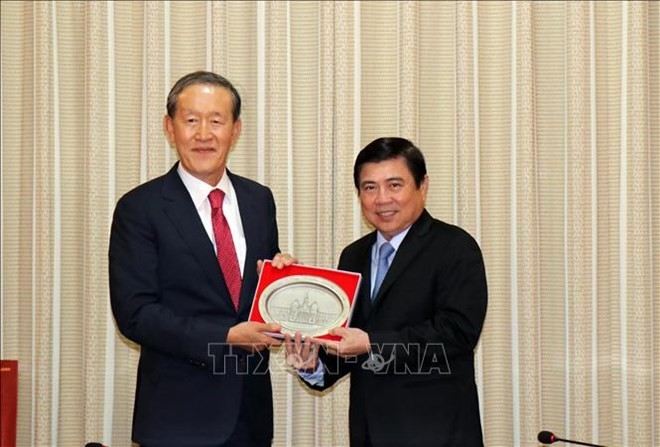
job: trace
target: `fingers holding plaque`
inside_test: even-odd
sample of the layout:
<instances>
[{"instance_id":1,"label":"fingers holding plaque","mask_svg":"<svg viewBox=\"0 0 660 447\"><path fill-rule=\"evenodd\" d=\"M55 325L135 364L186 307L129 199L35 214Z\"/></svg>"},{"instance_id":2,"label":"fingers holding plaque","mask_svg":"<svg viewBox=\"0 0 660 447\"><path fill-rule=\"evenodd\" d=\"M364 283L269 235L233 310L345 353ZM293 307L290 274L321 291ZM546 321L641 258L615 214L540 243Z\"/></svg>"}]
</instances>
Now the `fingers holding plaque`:
<instances>
[{"instance_id":1,"label":"fingers holding plaque","mask_svg":"<svg viewBox=\"0 0 660 447\"><path fill-rule=\"evenodd\" d=\"M254 321L279 324L282 328L280 335L300 332L304 337L333 338L328 333L332 328L346 326L351 316L354 300L358 290L361 277L358 273L304 266L295 264L279 269L273 267L270 261L266 261L262 270L250 315L250 321Z\"/></svg>"}]
</instances>

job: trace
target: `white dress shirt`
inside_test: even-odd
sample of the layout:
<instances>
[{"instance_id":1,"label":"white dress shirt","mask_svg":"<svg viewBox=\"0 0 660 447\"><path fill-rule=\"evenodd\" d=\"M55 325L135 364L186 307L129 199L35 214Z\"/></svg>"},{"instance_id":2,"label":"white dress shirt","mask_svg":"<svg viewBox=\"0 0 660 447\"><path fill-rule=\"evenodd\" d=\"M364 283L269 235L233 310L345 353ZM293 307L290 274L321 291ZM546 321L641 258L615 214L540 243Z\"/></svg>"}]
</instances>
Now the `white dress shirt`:
<instances>
[{"instance_id":1,"label":"white dress shirt","mask_svg":"<svg viewBox=\"0 0 660 447\"><path fill-rule=\"evenodd\" d=\"M393 237L388 241L378 230L376 242L372 247L371 254L371 276L370 293L373 294L376 279L379 260L378 255L380 247L387 242L395 249L388 257L388 265L391 265L393 259L398 249L410 228L410 226Z\"/></svg>"},{"instance_id":2,"label":"white dress shirt","mask_svg":"<svg viewBox=\"0 0 660 447\"><path fill-rule=\"evenodd\" d=\"M222 209L229 226L235 248L242 277L243 277L246 254L246 242L241 219L237 200L234 188L225 170L220 180L216 186L212 186L198 179L184 169L180 162L177 171L190 195L192 200L217 255L217 250L213 228L211 215L212 211L208 196L213 189L221 189L225 194Z\"/></svg>"}]
</instances>

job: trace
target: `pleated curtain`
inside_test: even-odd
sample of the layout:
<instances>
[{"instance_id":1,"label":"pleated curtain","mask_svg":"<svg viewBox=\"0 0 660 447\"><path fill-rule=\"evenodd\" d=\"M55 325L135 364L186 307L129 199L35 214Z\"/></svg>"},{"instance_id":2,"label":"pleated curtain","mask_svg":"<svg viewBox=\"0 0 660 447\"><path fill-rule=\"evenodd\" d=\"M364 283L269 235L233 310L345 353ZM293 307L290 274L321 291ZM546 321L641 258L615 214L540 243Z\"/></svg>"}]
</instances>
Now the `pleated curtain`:
<instances>
[{"instance_id":1,"label":"pleated curtain","mask_svg":"<svg viewBox=\"0 0 660 447\"><path fill-rule=\"evenodd\" d=\"M356 153L377 136L401 136L413 140L425 154L431 183L426 207L436 218L462 226L478 240L484 253L489 285L488 314L475 359L486 446L535 446L537 431L548 428L563 437L609 445L660 446L660 3L652 1L433 2L429 1L230 1L226 2L144 1L4 1L0 4L1 36L1 358L19 360L18 444L22 446L74 446L97 440L113 447L129 446L139 347L119 335L109 310L107 255L110 221L116 200L128 190L167 171L178 158L163 136L164 101L172 84L186 72L207 68L224 75L236 85L244 100L242 137L229 158L229 169L270 186L277 202L281 247L309 265L335 267L342 247L371 230L361 216L351 175ZM281 348L272 357L276 446L348 446L348 380L324 394L308 391L286 367Z\"/></svg>"}]
</instances>

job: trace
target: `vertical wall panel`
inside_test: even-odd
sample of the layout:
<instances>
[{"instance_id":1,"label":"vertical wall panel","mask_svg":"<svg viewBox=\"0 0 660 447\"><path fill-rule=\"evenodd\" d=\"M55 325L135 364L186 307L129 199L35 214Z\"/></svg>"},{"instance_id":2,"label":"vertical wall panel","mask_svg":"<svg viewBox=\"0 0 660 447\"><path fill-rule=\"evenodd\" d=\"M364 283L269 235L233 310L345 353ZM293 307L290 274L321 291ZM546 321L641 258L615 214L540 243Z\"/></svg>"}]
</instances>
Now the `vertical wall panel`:
<instances>
[{"instance_id":1,"label":"vertical wall panel","mask_svg":"<svg viewBox=\"0 0 660 447\"><path fill-rule=\"evenodd\" d=\"M61 309L60 364L61 368L60 383L58 442L61 446L76 444L83 434L83 419L80 414L84 404L83 396L79 392L83 379L84 341L83 328L84 314L80 303L83 296L83 278L80 274L81 260L83 256L84 243L80 235L84 233L83 217L84 189L80 187L81 173L85 172L84 152L79 149L85 146L83 121L80 110L85 110L84 96L85 72L79 68L85 66L85 43L75 37L85 25L85 17L82 2L58 3L57 10L58 52L59 58L58 69L59 111L61 150L61 272ZM105 296L100 303L105 305ZM101 256L105 254L102 249Z\"/></svg>"},{"instance_id":2,"label":"vertical wall panel","mask_svg":"<svg viewBox=\"0 0 660 447\"><path fill-rule=\"evenodd\" d=\"M406 0L399 3L399 11L398 15L399 25L399 47L398 51L399 57L399 72L398 76L399 82L399 136L409 139L416 143L418 139L419 81L419 16L420 2Z\"/></svg>"},{"instance_id":3,"label":"vertical wall panel","mask_svg":"<svg viewBox=\"0 0 660 447\"><path fill-rule=\"evenodd\" d=\"M114 195L115 201L131 188L140 183L140 142L142 121L135 118L141 116L142 109L143 77L143 56L144 36L143 28L145 5L141 2L118 2L114 4L115 45L115 116L115 164L113 170L115 190L110 192L110 196ZM126 435L131 432L137 365L139 350L137 346L121 335L115 328L114 389L112 420L112 446L129 446L130 442ZM165 107L163 99L163 111Z\"/></svg>"},{"instance_id":4,"label":"vertical wall panel","mask_svg":"<svg viewBox=\"0 0 660 447\"><path fill-rule=\"evenodd\" d=\"M511 307L510 302L511 287L510 194L509 185L510 173L510 129L511 111L510 96L511 82L510 59L511 7L510 3L484 2L478 4L479 36L479 84L480 106L479 115L482 192L482 236L481 241L489 283L489 296L488 313L481 341L483 350L484 384L484 404L486 408L497 402L498 412L487 412L484 416L485 444L490 445L512 445L513 422L512 403Z\"/></svg>"},{"instance_id":5,"label":"vertical wall panel","mask_svg":"<svg viewBox=\"0 0 660 447\"><path fill-rule=\"evenodd\" d=\"M649 79L648 84L649 120L650 182L651 240L651 256L652 274L651 294L653 313L653 322L651 335L653 348L652 359L660 359L660 306L658 298L660 294L660 123L660 80L660 27L660 2L650 2L648 6L648 59ZM660 382L660 367L652 367L653 379L652 393L653 397L652 443L660 446Z\"/></svg>"},{"instance_id":6,"label":"vertical wall panel","mask_svg":"<svg viewBox=\"0 0 660 447\"><path fill-rule=\"evenodd\" d=\"M288 181L291 175L289 171L289 148L291 143L288 130L290 126L288 108L290 97L288 78L289 74L289 27L288 2L273 2L265 4L265 68L266 101L265 106L265 183L272 189L276 199L278 213L279 243L282 250L289 252L293 242L290 237L293 224L288 218L290 207L295 205L289 192ZM272 374L275 416L275 437L280 445L291 444L292 440L287 429L291 414L287 411L292 378L287 374L278 371Z\"/></svg>"},{"instance_id":7,"label":"vertical wall panel","mask_svg":"<svg viewBox=\"0 0 660 447\"><path fill-rule=\"evenodd\" d=\"M566 362L568 370L568 400L569 404L567 436L579 439L589 439L591 435L592 416L591 363L592 352L591 327L592 315L590 290L591 286L591 191L590 92L589 83L590 79L589 8L588 3L568 3L566 13L566 37L567 41L566 56L566 205L566 261L568 304L568 358Z\"/></svg>"},{"instance_id":8,"label":"vertical wall panel","mask_svg":"<svg viewBox=\"0 0 660 447\"><path fill-rule=\"evenodd\" d=\"M540 422L544 428L564 432L566 392L565 370L566 352L564 277L564 208L565 82L564 78L565 68L565 5L557 2L541 2L534 4L534 64L536 112L537 164L539 231L539 249L538 260L540 293L539 312L541 358L540 363Z\"/></svg>"},{"instance_id":9,"label":"vertical wall panel","mask_svg":"<svg viewBox=\"0 0 660 447\"><path fill-rule=\"evenodd\" d=\"M295 236L294 246L296 256L304 262L316 264L317 260L317 247L314 241L317 235L317 227L318 180L321 174L318 169L318 159L321 149L318 144L319 115L318 111L319 73L318 55L319 45L319 4L314 2L291 2L291 106L293 113L292 129L293 133L293 180Z\"/></svg>"},{"instance_id":10,"label":"vertical wall panel","mask_svg":"<svg viewBox=\"0 0 660 447\"><path fill-rule=\"evenodd\" d=\"M247 2L231 2L226 5L226 47L224 52L213 55L214 61L222 66L226 67L226 71L218 73L227 77L235 86L241 95L242 101L242 130L241 135L230 156L227 167L236 173L257 180L263 180L258 178L258 152L257 143L258 121L258 101L265 101L268 92L263 92L264 98L258 97L257 79L258 73L258 64L266 64L266 60L258 61L257 56L257 27L256 4ZM282 212L279 208L279 197L275 196L278 207L278 218Z\"/></svg>"},{"instance_id":11,"label":"vertical wall panel","mask_svg":"<svg viewBox=\"0 0 660 447\"><path fill-rule=\"evenodd\" d=\"M289 182L290 194L293 198L293 206L290 213L293 217L290 229L293 236L290 249L298 259L307 264L317 265L316 239L317 227L318 186L320 175L318 168L318 135L319 121L318 112L319 72L318 58L319 40L319 4L315 2L291 2L289 13L290 21L289 34L290 46L289 51L290 115L291 149L289 162L292 170ZM314 445L316 437L316 403L321 398L304 390L296 377L284 372L289 381L290 397L286 423L290 432L290 445ZM281 363L284 364L284 352L280 354Z\"/></svg>"},{"instance_id":12,"label":"vertical wall panel","mask_svg":"<svg viewBox=\"0 0 660 447\"><path fill-rule=\"evenodd\" d=\"M206 2L170 1L169 22L170 67L169 80L165 85L164 96L178 78L190 72L206 69L206 54L208 41L206 33L207 7Z\"/></svg>"},{"instance_id":13,"label":"vertical wall panel","mask_svg":"<svg viewBox=\"0 0 660 447\"><path fill-rule=\"evenodd\" d=\"M317 90L319 133L318 140L317 159L319 176L317 180L318 194L316 233L317 256L315 260L320 266L333 266L336 262L335 254L334 227L335 195L333 178L334 166L335 137L334 128L334 83L335 61L334 57L335 37L334 31L335 15L335 9L333 3L329 1L319 2L319 38L317 67L319 79L319 85ZM332 224L325 226L323 222Z\"/></svg>"},{"instance_id":14,"label":"vertical wall panel","mask_svg":"<svg viewBox=\"0 0 660 447\"><path fill-rule=\"evenodd\" d=\"M355 131L354 127L356 122L363 123L365 106L364 99L364 91L362 91L362 114L359 119L355 116L354 95L355 72L354 67L359 64L364 88L365 77L364 70L369 68L365 64L366 48L361 47L362 60L357 60L355 53L355 34L354 6L349 3L335 2L336 12L334 18L335 45L334 50L334 134L334 140L333 193L335 202L333 229L334 248L333 253L333 264L336 265L342 248L355 239L354 230L356 190L353 181L353 167L356 153L372 139L365 138L364 127L359 130L363 142L354 141ZM367 20L366 3L360 3L360 18ZM393 108L391 117L396 119L397 113ZM396 99L394 90L390 99ZM396 76L392 76L392 82L396 83Z\"/></svg>"},{"instance_id":15,"label":"vertical wall panel","mask_svg":"<svg viewBox=\"0 0 660 447\"><path fill-rule=\"evenodd\" d=\"M211 21L211 34L206 36L207 40L211 42L211 55L212 59L211 70L216 73L221 74L226 73L227 69L227 63L229 50L228 46L229 30L228 14L227 13L228 6L227 2L210 2L211 15L205 19Z\"/></svg>"},{"instance_id":16,"label":"vertical wall panel","mask_svg":"<svg viewBox=\"0 0 660 447\"><path fill-rule=\"evenodd\" d=\"M35 59L39 61L34 70L33 113L30 121L40 126L33 126L34 146L42 149L35 153L34 166L29 172L34 182L33 236L34 242L32 257L33 325L33 352L35 357L33 393L34 399L34 421L35 427L33 445L48 445L57 441L53 439L52 410L52 396L53 326L53 306L54 280L53 276L54 236L54 187L53 177L50 172L53 165L54 147L53 97L54 93L52 66L53 62L53 40L52 5L44 2L35 5L35 13L34 46Z\"/></svg>"},{"instance_id":17,"label":"vertical wall panel","mask_svg":"<svg viewBox=\"0 0 660 447\"><path fill-rule=\"evenodd\" d=\"M291 245L297 258L306 264L317 265L316 229L318 194L318 179L320 175L318 168L318 130L319 126L318 105L319 73L318 59L319 37L319 4L315 2L290 2L290 87L291 129L292 135L290 161L292 168L290 183L290 193L293 197L292 221L294 238ZM315 445L315 408L317 397L303 390L297 379L285 373L291 382L292 398L289 414L293 417L285 422L290 426L292 445ZM282 364L285 358L281 355Z\"/></svg>"},{"instance_id":18,"label":"vertical wall panel","mask_svg":"<svg viewBox=\"0 0 660 447\"><path fill-rule=\"evenodd\" d=\"M459 51L466 24L465 15L471 13L473 5L469 2L419 2L419 61L418 74L419 80L418 141L414 141L424 154L430 183L427 198L427 208L434 217L451 223L455 217L453 213L454 154L456 143L456 115L464 111L461 104L456 104L458 90L470 88L471 79L457 78L459 68L456 64L459 57L463 57L466 64L472 64L473 57ZM461 11L461 16L457 17L457 11Z\"/></svg>"},{"instance_id":19,"label":"vertical wall panel","mask_svg":"<svg viewBox=\"0 0 660 447\"><path fill-rule=\"evenodd\" d=\"M446 169L453 173L449 175L449 179L454 178L454 185L452 189L438 192L446 201L451 197L453 213L444 215L441 219L447 219L451 216L455 223L463 227L476 237L477 224L476 217L477 204L476 200L477 194L475 152L475 124L474 117L475 111L474 54L473 13L472 6L468 3L460 3L456 9L458 13L455 54L456 59L455 74L455 101L455 115L454 119L456 130L455 144L450 145L448 149L454 146L453 154L447 154L444 165Z\"/></svg>"},{"instance_id":20,"label":"vertical wall panel","mask_svg":"<svg viewBox=\"0 0 660 447\"><path fill-rule=\"evenodd\" d=\"M84 352L93 352L94 356L85 356L83 364L84 414L84 438L89 440L100 439L103 432L104 387L105 379L104 361L106 350L105 331L98 330L105 327L108 320L107 289L108 285L107 268L107 238L102 237L109 234L108 197L108 137L110 129L108 123L108 95L96 95L91 92L108 91L108 43L106 38L107 32L107 6L101 3L93 3L87 11L86 24L87 32L90 36L85 49L85 62L88 92L85 96L85 109L89 111L85 118L85 145L84 159L86 174L84 178L84 213L82 217L85 236L83 246L82 268L84 275L82 299Z\"/></svg>"},{"instance_id":21,"label":"vertical wall panel","mask_svg":"<svg viewBox=\"0 0 660 447\"><path fill-rule=\"evenodd\" d=\"M335 116L339 106L335 104L336 86L336 68L340 61L335 55L335 48L338 37L335 32L335 25L338 19L336 4L330 1L321 1L319 5L319 38L318 61L319 80L318 101L319 136L318 143L318 163L319 177L317 181L319 191L317 211L317 263L322 266L335 266L337 262L336 254L341 247L335 229L335 213L341 203L335 200L336 186L334 175L337 146L335 127ZM315 424L316 430L316 445L346 445L348 439L345 427L347 419L347 384L345 380L333 393L325 394L319 401ZM348 11L342 7L342 11L345 15ZM342 15L341 20L348 19Z\"/></svg>"},{"instance_id":22,"label":"vertical wall panel","mask_svg":"<svg viewBox=\"0 0 660 447\"><path fill-rule=\"evenodd\" d=\"M280 240L280 247L286 249L290 246L288 226L294 224L286 219L290 198L287 193L288 179L290 175L288 168L288 148L291 143L287 131L289 125L287 107L290 96L287 79L288 75L288 6L286 2L275 2L266 5L266 111L265 121L266 141L266 175L265 182L271 187L277 199Z\"/></svg>"},{"instance_id":23,"label":"vertical wall panel","mask_svg":"<svg viewBox=\"0 0 660 447\"><path fill-rule=\"evenodd\" d=\"M599 438L603 444L606 440L615 445L623 445L622 432L621 340L619 264L619 180L621 117L620 119L621 85L621 5L608 2L595 2L596 76L597 105L596 109L597 135L597 159L598 241L598 310L597 346L598 354L598 400L602 403L599 416Z\"/></svg>"},{"instance_id":24,"label":"vertical wall panel","mask_svg":"<svg viewBox=\"0 0 660 447\"><path fill-rule=\"evenodd\" d=\"M166 73L164 73L165 51L164 45L165 39L165 31L164 26L165 16L164 11L165 3L156 1L146 1L145 5L143 31L144 29L144 43L142 56L144 63L144 72L143 97L144 101L142 122L144 127L144 134L142 144L147 157L143 167L145 177L141 181L148 180L163 174L170 168L166 159L168 154L165 150L163 123L165 96L169 86L165 86Z\"/></svg>"},{"instance_id":25,"label":"vertical wall panel","mask_svg":"<svg viewBox=\"0 0 660 447\"><path fill-rule=\"evenodd\" d=\"M2 87L1 124L2 152L1 156L2 208L2 322L1 326L2 358L19 360L17 445L33 445L34 411L34 381L33 324L32 275L34 186L33 181L34 151L20 149L34 146L34 126L22 123L33 123L34 95L34 25L35 19L34 4L23 2L1 2L0 7L0 24L2 31L0 42L1 71Z\"/></svg>"},{"instance_id":26,"label":"vertical wall panel","mask_svg":"<svg viewBox=\"0 0 660 447\"><path fill-rule=\"evenodd\" d=\"M0 42L1 76L3 80L0 127L1 161L3 168L3 174L0 180L2 186L1 191L0 204L2 212L2 239L1 243L2 257L2 281L0 285L2 292L0 301L3 323L0 332L2 343L0 353L1 359L15 359L19 356L20 334L19 302L16 298L21 292L19 263L8 260L18 260L21 252L21 228L20 221L22 189L20 173L23 169L23 162L30 154L15 149L22 145L24 127L20 125L22 119L20 111L27 109L22 103L26 101L22 87L31 81L32 69L28 61L24 61L23 56L26 29L30 24L23 20L14 20L27 15L24 4L16 3L2 3L0 11L0 27L9 30Z\"/></svg>"},{"instance_id":27,"label":"vertical wall panel","mask_svg":"<svg viewBox=\"0 0 660 447\"><path fill-rule=\"evenodd\" d=\"M399 5L395 2L387 0L380 2L361 2L361 14L362 20L361 27L362 45L361 50L362 58L361 62L362 82L362 147L376 138L384 136L398 136L401 130L399 126L400 96L399 92L400 55L396 49L399 48ZM341 38L339 32L336 37Z\"/></svg>"},{"instance_id":28,"label":"vertical wall panel","mask_svg":"<svg viewBox=\"0 0 660 447\"><path fill-rule=\"evenodd\" d=\"M18 440L29 445L34 444L36 436L35 432L36 422L36 398L35 393L37 372L34 319L36 311L35 306L33 280L35 244L34 236L36 196L34 180L34 169L37 153L33 151L21 151L21 188L20 201L25 204L19 216L22 229L20 236L20 244L21 254L18 260L20 280L18 297L21 341L19 345L19 395L18 412L20 419L18 423ZM36 83L34 63L39 58L35 50L36 40L34 28L37 21L35 5L24 9L22 16L17 19L25 24L23 29L25 42L23 49L26 58L23 65L26 81L20 92L23 98L22 109L19 118L28 123L34 123L35 93ZM22 141L27 141L29 146L36 147L36 142L34 125L22 126L21 133Z\"/></svg>"},{"instance_id":29,"label":"vertical wall panel","mask_svg":"<svg viewBox=\"0 0 660 447\"><path fill-rule=\"evenodd\" d=\"M627 193L628 201L626 210L628 231L627 248L628 267L627 276L627 326L628 356L625 363L628 374L628 421L628 441L630 445L652 445L652 394L653 380L652 343L646 342L653 331L652 269L650 248L651 234L650 185L649 118L649 65L647 56L649 48L648 35L648 4L644 2L634 2L629 4L628 25L627 75L629 87L627 91L627 143ZM655 306L659 302L656 295Z\"/></svg>"},{"instance_id":30,"label":"vertical wall panel","mask_svg":"<svg viewBox=\"0 0 660 447\"><path fill-rule=\"evenodd\" d=\"M533 4L526 2L519 2L516 9L516 54L516 135L512 135L516 140L516 172L512 173L516 178L516 226L518 322L518 375L519 381L518 402L520 414L519 431L520 445L536 445L536 436L540 426L540 394L538 385L540 381L540 350L539 337L540 331L538 315L540 306L540 294L538 261L539 245L539 230L537 160L536 118L533 11Z\"/></svg>"}]
</instances>

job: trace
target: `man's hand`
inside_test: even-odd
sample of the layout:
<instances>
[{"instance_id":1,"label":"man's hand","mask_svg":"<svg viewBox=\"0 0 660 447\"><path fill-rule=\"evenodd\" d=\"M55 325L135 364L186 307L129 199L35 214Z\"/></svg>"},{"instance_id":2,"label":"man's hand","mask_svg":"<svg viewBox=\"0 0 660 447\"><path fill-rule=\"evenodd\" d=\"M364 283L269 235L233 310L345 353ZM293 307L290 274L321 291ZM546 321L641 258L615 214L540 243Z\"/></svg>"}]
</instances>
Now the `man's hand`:
<instances>
[{"instance_id":1,"label":"man's hand","mask_svg":"<svg viewBox=\"0 0 660 447\"><path fill-rule=\"evenodd\" d=\"M318 344L314 343L308 338L303 341L300 332L297 332L294 339L289 334L285 334L286 358L286 364L300 371L312 372L316 370L318 366Z\"/></svg>"},{"instance_id":2,"label":"man's hand","mask_svg":"<svg viewBox=\"0 0 660 447\"><path fill-rule=\"evenodd\" d=\"M280 269L298 262L298 260L290 254L286 253L279 253L271 260L272 264L274 268ZM257 275L260 275L264 264L263 260L257 260Z\"/></svg>"},{"instance_id":3,"label":"man's hand","mask_svg":"<svg viewBox=\"0 0 660 447\"><path fill-rule=\"evenodd\" d=\"M328 353L343 358L355 356L366 353L370 351L370 343L369 334L358 328L354 328L338 327L328 332L332 335L338 336L342 338L339 342L329 340L315 339L326 347Z\"/></svg>"},{"instance_id":4,"label":"man's hand","mask_svg":"<svg viewBox=\"0 0 660 447\"><path fill-rule=\"evenodd\" d=\"M282 328L278 325L273 323L269 324L245 321L230 328L227 335L227 343L250 352L259 351L271 346L278 346L282 344L281 340L272 337L264 332L279 332Z\"/></svg>"}]
</instances>

